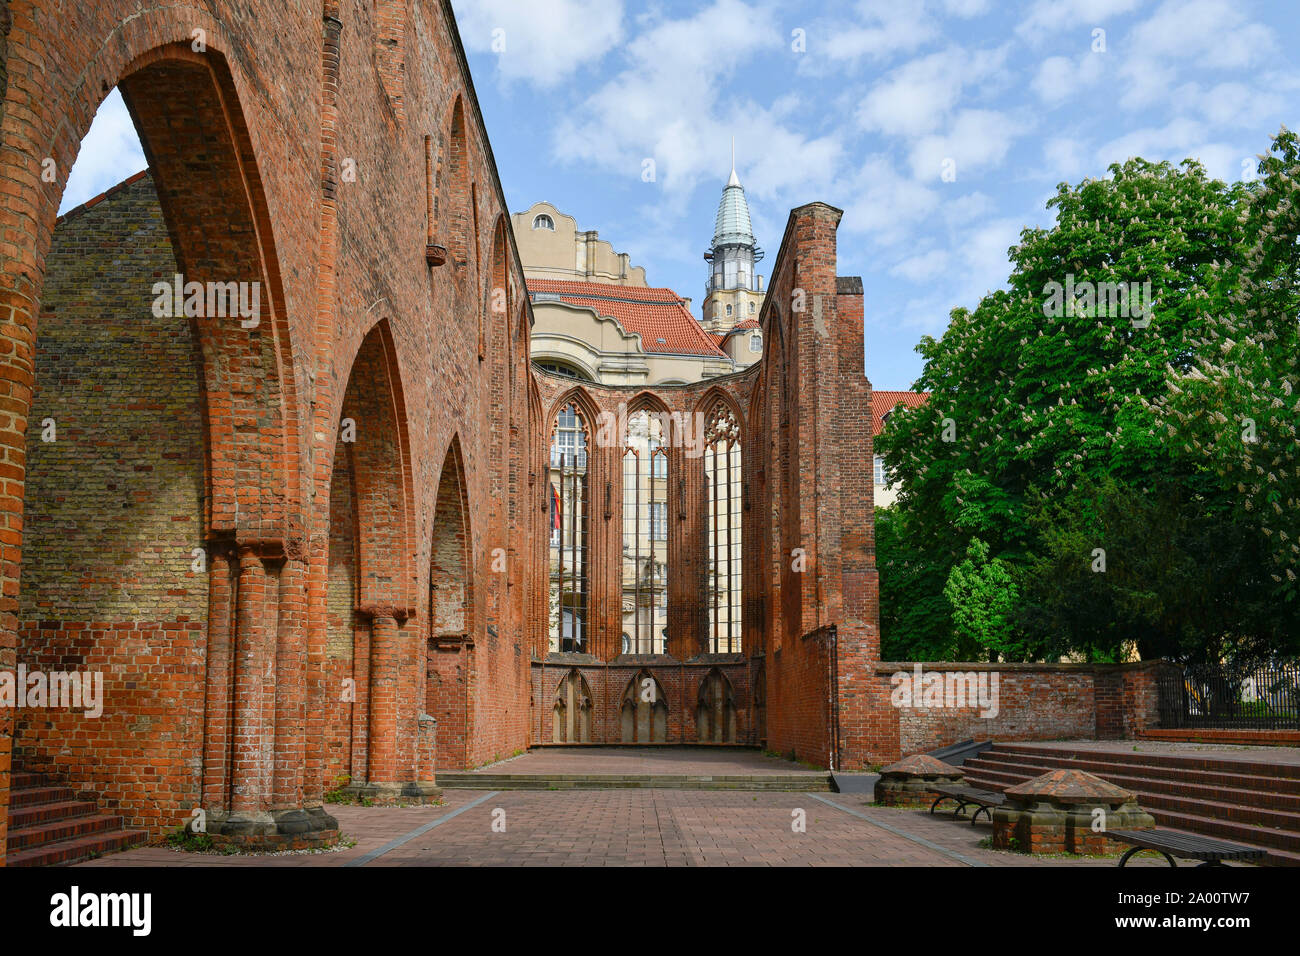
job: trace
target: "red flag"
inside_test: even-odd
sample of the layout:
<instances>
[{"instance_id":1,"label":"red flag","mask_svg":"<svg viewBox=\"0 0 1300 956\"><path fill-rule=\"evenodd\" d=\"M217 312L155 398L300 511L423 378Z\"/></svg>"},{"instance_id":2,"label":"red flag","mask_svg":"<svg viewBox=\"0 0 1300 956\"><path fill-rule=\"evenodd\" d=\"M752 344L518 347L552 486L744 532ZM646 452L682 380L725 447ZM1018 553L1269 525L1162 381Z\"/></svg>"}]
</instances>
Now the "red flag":
<instances>
[{"instance_id":1,"label":"red flag","mask_svg":"<svg viewBox=\"0 0 1300 956\"><path fill-rule=\"evenodd\" d=\"M552 493L552 499L551 506L552 516L552 528L558 531L561 527L561 504L557 489L553 483L551 487Z\"/></svg>"}]
</instances>

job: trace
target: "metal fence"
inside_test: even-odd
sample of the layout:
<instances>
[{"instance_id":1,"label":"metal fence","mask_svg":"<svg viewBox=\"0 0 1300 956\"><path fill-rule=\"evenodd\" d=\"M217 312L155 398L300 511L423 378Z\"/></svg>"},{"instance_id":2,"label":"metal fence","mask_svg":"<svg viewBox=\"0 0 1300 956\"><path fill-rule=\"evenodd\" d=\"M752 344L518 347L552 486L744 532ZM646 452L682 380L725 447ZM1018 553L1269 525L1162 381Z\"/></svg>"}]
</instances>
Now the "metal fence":
<instances>
[{"instance_id":1,"label":"metal fence","mask_svg":"<svg viewBox=\"0 0 1300 956\"><path fill-rule=\"evenodd\" d=\"M1227 664L1190 666L1179 669L1171 668L1158 679L1161 728L1300 729L1300 660L1286 660L1246 667Z\"/></svg>"}]
</instances>

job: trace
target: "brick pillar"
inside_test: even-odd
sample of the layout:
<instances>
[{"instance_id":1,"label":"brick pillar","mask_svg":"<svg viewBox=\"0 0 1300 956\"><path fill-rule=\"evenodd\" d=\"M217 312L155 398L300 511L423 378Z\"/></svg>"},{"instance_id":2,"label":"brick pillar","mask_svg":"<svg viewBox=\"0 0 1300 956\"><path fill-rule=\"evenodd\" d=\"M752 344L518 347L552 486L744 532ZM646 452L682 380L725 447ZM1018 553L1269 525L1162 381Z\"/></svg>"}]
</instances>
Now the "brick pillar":
<instances>
[{"instance_id":1,"label":"brick pillar","mask_svg":"<svg viewBox=\"0 0 1300 956\"><path fill-rule=\"evenodd\" d=\"M367 779L371 784L396 782L398 771L397 747L398 719L398 700L400 693L399 650L398 626L394 616L390 612L380 611L373 615L371 626L370 690L369 697L369 751Z\"/></svg>"},{"instance_id":2,"label":"brick pillar","mask_svg":"<svg viewBox=\"0 0 1300 956\"><path fill-rule=\"evenodd\" d=\"M230 684L232 668L232 608L234 597L231 554L225 547L210 549L209 566L209 608L207 644L202 808L209 812L228 809L229 791L229 768L231 737L230 709L231 703Z\"/></svg>"},{"instance_id":3,"label":"brick pillar","mask_svg":"<svg viewBox=\"0 0 1300 956\"><path fill-rule=\"evenodd\" d=\"M234 694L234 741L232 765L232 811L257 813L268 810L272 772L271 758L274 741L274 661L272 640L268 639L267 604L269 582L263 560L252 548L242 547L240 551L236 620L236 668Z\"/></svg>"},{"instance_id":4,"label":"brick pillar","mask_svg":"<svg viewBox=\"0 0 1300 956\"><path fill-rule=\"evenodd\" d=\"M419 629L403 617L401 622L391 608L378 608L367 611L371 618L369 656L369 673L366 783L353 782L344 790L377 803L435 802L442 792L433 785L432 769L422 774L419 765L431 728L426 728L423 740L419 723L419 682L425 674L425 661L420 652Z\"/></svg>"},{"instance_id":5,"label":"brick pillar","mask_svg":"<svg viewBox=\"0 0 1300 956\"><path fill-rule=\"evenodd\" d=\"M275 741L273 807L278 810L302 807L305 759L306 647L306 566L302 561L291 559L285 563L280 576L276 643L275 686Z\"/></svg>"}]
</instances>

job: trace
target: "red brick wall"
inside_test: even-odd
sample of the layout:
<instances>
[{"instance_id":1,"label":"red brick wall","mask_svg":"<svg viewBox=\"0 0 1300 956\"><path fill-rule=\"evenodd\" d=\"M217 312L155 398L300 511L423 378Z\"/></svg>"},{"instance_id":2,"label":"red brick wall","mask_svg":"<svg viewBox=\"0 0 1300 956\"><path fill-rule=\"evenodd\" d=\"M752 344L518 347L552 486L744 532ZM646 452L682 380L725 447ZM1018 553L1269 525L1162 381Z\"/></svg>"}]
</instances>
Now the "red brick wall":
<instances>
[{"instance_id":1,"label":"red brick wall","mask_svg":"<svg viewBox=\"0 0 1300 956\"><path fill-rule=\"evenodd\" d=\"M106 201L62 221L49 254L27 452L24 555L20 590L18 659L32 669L104 674L103 716L95 719L63 710L20 710L14 749L24 769L56 773L104 796L136 826L175 825L176 807L197 801L201 764L204 659L208 602L206 571L193 569L194 551L205 546L202 508L205 470L203 390L188 318L154 316L151 286L159 276L169 281L176 267L151 181L145 177L124 186ZM143 769L149 778L147 792L138 785ZM46 420L53 421L53 435L42 434Z\"/></svg>"},{"instance_id":2,"label":"red brick wall","mask_svg":"<svg viewBox=\"0 0 1300 956\"><path fill-rule=\"evenodd\" d=\"M1158 718L1155 678L1165 663L1157 661L1126 665L942 663L922 664L923 673L963 672L998 676L998 704L996 717L982 717L978 706L951 708L908 706L890 709L890 718L897 726L897 749L883 754L885 760L934 749L969 738L979 740L1133 739L1140 730L1154 726ZM887 694L894 673L914 674L914 663L881 663L875 666L875 677Z\"/></svg>"},{"instance_id":3,"label":"red brick wall","mask_svg":"<svg viewBox=\"0 0 1300 956\"><path fill-rule=\"evenodd\" d=\"M545 656L546 540L543 481L549 423L565 383L527 373L528 312L504 201L447 2L399 6L325 0L324 8L214 0L210 11L105 0L38 17L31 2L13 4L4 71L0 285L0 655L23 633L48 660L84 653L68 622L101 623L85 651L126 682L131 667L148 667L169 704L153 709L140 696L116 698L114 748L83 747L80 768L118 806L158 830L184 819L192 803L258 813L315 805L340 776L405 778L417 774L416 715L438 709L452 762L474 765L527 746L540 732L532 658ZM752 676L763 669L768 745L816 762L829 758L837 725L842 763L862 763L888 728L865 672L877 649L867 384L861 373L862 295L836 279L836 209L816 203L792 213L762 321L770 353L758 367L710 383L653 390L671 410L693 411L719 399L732 405L743 430L747 476L744 656L725 663L750 737L757 732ZM187 527L148 532L128 560L162 562L184 538L206 546L212 571L153 604L148 580L128 578L126 602L97 622L60 612L37 638L38 602L73 565L45 560L45 529L22 521L42 510L28 486L27 438L40 424L32 393L46 373L33 349L58 341L57 289L89 284L52 246L58 205L69 171L98 104L117 83L144 136L172 258L188 280L259 282L262 304L255 329L214 317L195 318L191 360L165 359L168 387L197 381L187 400L203 417L187 424L170 405L103 409L189 443L177 459L126 444L119 451L134 483L176 473L190 505L163 508ZM691 736L689 661L704 649L703 471L699 459L677 462L686 514L671 521L671 665L660 678L666 694L685 693L676 730ZM453 446L462 474L469 642L456 651L430 650L432 563L440 482ZM593 562L593 651L607 662L619 641L618 561ZM34 760L60 753L84 728L29 720L20 739ZM91 496L63 501L85 529L123 524L111 502ZM594 547L617 555L617 539L596 483ZM359 425L343 478L337 465L341 420ZM157 242L155 266L117 271L136 283L172 269ZM590 412L630 397L626 389L588 389ZM0 811L6 806L7 731L0 726ZM424 254L432 242L450 250L446 264L430 267ZM826 639L803 636L836 624L835 670ZM113 215L120 193L78 215ZM834 685L853 703L833 709L826 695ZM102 399L72 391L57 400L85 405ZM789 568L794 547L807 554L807 571ZM807 292L806 312L792 312L793 290ZM55 183L42 181L43 158L54 159ZM492 569L496 548L508 555L505 572ZM108 367L131 369L131 357L115 356ZM193 51L194 30L202 30L206 51Z\"/></svg>"}]
</instances>

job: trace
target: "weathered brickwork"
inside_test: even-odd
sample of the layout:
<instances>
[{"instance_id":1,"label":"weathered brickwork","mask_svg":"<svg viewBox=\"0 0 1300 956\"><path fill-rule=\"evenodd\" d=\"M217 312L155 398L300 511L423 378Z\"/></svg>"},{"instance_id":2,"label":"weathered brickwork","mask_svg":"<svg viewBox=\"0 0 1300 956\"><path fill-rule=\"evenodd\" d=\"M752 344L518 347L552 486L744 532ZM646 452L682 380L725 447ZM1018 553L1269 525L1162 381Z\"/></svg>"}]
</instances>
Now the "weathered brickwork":
<instances>
[{"instance_id":1,"label":"weathered brickwork","mask_svg":"<svg viewBox=\"0 0 1300 956\"><path fill-rule=\"evenodd\" d=\"M19 603L18 657L31 669L103 674L103 715L94 719L62 709L19 710L14 749L23 767L71 779L121 808L133 826L157 827L167 823L168 808L197 802L203 718L203 655L208 602L207 572L202 563L204 466L202 390L188 318L154 315L152 285L159 277L169 281L176 267L152 182L145 176L128 182L101 203L72 213L59 225L49 254L28 442L25 508L26 537ZM148 768L149 788L141 793L142 764Z\"/></svg>"},{"instance_id":2,"label":"weathered brickwork","mask_svg":"<svg viewBox=\"0 0 1300 956\"><path fill-rule=\"evenodd\" d=\"M966 739L1006 741L1068 739L1128 739L1157 724L1156 676L1164 665L1162 661L1127 665L942 663L924 664L924 672L944 675L962 672L985 678L997 674L996 714L984 717L981 706L945 707L906 706L890 709L897 727L898 752L894 756L925 752ZM875 666L876 677L888 694L893 674L912 675L914 665L882 663Z\"/></svg>"},{"instance_id":3,"label":"weathered brickwork","mask_svg":"<svg viewBox=\"0 0 1300 956\"><path fill-rule=\"evenodd\" d=\"M885 760L926 735L902 728L876 669L879 644L871 472L870 386L864 375L862 281L836 275L837 209L817 202L791 212L761 318L767 354L758 366L699 385L636 390L582 387L530 370L531 313L501 188L448 2L323 0L318 6L247 0L142 7L132 0L62 5L12 0L0 3L0 661L105 672L108 702L100 719L57 713L0 714L0 863L4 854L11 755L62 773L156 836L206 809L210 833L239 842L305 846L337 832L323 795L346 782L377 800L435 797L436 769L476 766L534 745L562 742L739 742L846 769ZM739 426L743 465L741 651L709 654L704 462L669 448L667 648L653 659L622 655L620 449L591 447L588 642L581 655L548 652L549 443L558 407L575 401L589 421L622 405L689 414L724 408ZM60 198L95 109L116 85L141 132L150 174L57 221ZM258 304L247 317L201 308L181 322L156 322L142 293L179 272L188 282L255 284ZM1107 703L1096 725L1127 730L1145 720ZM39 442L44 417L55 418L57 443Z\"/></svg>"}]
</instances>

